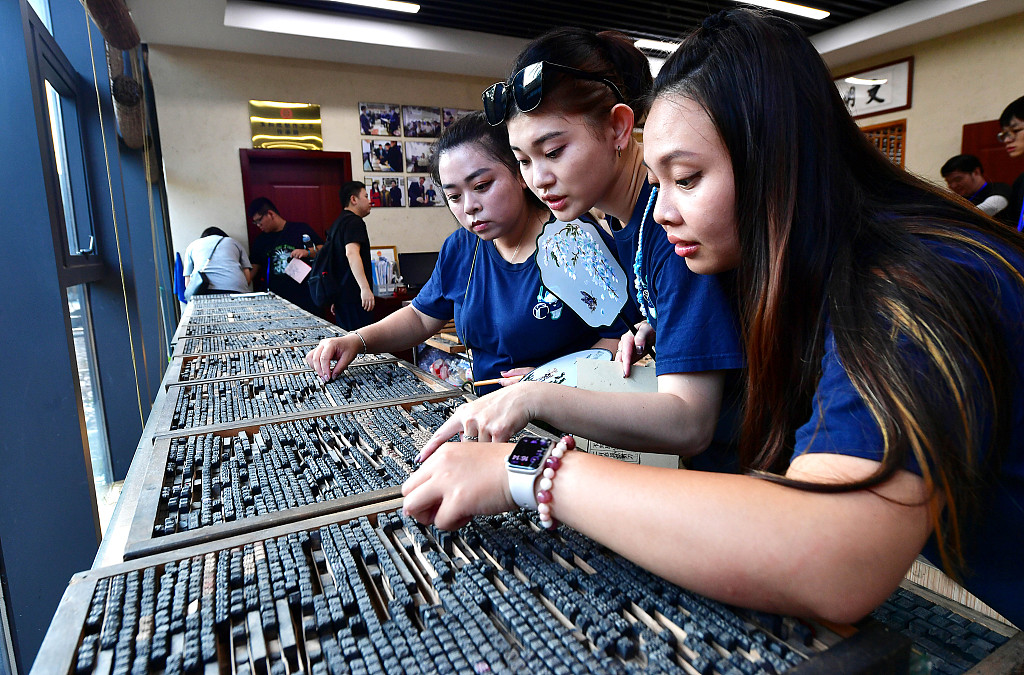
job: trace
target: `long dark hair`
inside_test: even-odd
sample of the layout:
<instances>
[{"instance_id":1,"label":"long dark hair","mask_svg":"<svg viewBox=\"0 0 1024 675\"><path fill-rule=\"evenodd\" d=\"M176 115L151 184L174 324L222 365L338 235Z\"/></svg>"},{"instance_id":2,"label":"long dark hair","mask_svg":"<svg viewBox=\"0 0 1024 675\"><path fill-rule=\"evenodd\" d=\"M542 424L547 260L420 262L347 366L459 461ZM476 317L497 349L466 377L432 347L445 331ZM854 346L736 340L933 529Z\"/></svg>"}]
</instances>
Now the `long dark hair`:
<instances>
[{"instance_id":1,"label":"long dark hair","mask_svg":"<svg viewBox=\"0 0 1024 675\"><path fill-rule=\"evenodd\" d=\"M741 441L741 461L771 480L827 493L877 487L915 458L929 487L944 498L945 509L932 508L932 520L946 569L962 570L961 526L978 503L978 493L1009 437L1012 373L996 304L979 300L979 279L935 250L936 245L956 247L1003 267L1023 286L1024 280L993 244L1019 249L1022 241L1016 233L950 199L934 187L900 169L876 150L850 117L819 54L794 24L756 11L737 8L708 17L667 61L654 84L651 98L676 95L694 100L708 112L731 156L737 192L736 214L742 261L737 277L749 372ZM863 481L844 485L807 484L781 478L793 448L795 430L812 416L812 399L820 376L827 323L833 329L838 356L881 431L885 450L878 472Z\"/></svg>"},{"instance_id":2,"label":"long dark hair","mask_svg":"<svg viewBox=\"0 0 1024 675\"><path fill-rule=\"evenodd\" d=\"M504 126L491 126L482 111L474 111L453 122L432 145L429 171L434 184L440 188L442 183L439 171L440 158L445 153L464 145L476 145L495 160L506 166L514 176L519 177L519 164L510 146ZM546 208L537 196L524 187L524 193L530 208Z\"/></svg>"},{"instance_id":3,"label":"long dark hair","mask_svg":"<svg viewBox=\"0 0 1024 675\"><path fill-rule=\"evenodd\" d=\"M509 73L510 77L526 66L541 61L547 61L601 75L613 82L633 110L637 121L643 117L643 104L653 82L648 60L625 34L614 31L593 32L579 28L560 28L548 32L530 43L516 58ZM596 122L601 122L618 100L610 89L602 83L578 79L559 73L545 73L544 94L538 111L554 110L584 115ZM521 113L511 100L512 106L507 119Z\"/></svg>"}]
</instances>

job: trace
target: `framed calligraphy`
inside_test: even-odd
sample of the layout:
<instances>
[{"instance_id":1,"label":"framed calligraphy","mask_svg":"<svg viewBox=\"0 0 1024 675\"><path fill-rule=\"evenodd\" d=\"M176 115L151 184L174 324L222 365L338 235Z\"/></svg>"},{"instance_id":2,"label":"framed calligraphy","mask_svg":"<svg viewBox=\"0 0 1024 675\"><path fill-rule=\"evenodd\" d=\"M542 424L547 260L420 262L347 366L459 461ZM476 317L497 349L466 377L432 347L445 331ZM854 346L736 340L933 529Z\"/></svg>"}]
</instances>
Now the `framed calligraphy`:
<instances>
[{"instance_id":1,"label":"framed calligraphy","mask_svg":"<svg viewBox=\"0 0 1024 675\"><path fill-rule=\"evenodd\" d=\"M841 75L833 80L847 108L854 119L890 112L909 109L912 104L913 56L867 69Z\"/></svg>"}]
</instances>

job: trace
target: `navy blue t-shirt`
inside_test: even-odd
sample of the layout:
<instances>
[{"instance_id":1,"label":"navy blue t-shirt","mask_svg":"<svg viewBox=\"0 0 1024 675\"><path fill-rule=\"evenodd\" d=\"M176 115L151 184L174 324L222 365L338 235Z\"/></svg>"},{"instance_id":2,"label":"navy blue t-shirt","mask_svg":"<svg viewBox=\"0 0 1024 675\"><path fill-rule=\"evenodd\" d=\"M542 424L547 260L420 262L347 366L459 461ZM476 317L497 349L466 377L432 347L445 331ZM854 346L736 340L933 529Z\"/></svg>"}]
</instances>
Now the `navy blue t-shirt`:
<instances>
[{"instance_id":1,"label":"navy blue t-shirt","mask_svg":"<svg viewBox=\"0 0 1024 675\"><path fill-rule=\"evenodd\" d=\"M307 283L298 283L284 272L291 259L291 252L295 249L303 247L302 234L309 235L313 244L320 245L324 241L308 224L301 222L286 222L284 228L278 232L262 232L252 243L250 259L254 265L259 265L265 277L268 290L280 296L312 314L319 314L319 308L313 303Z\"/></svg>"},{"instance_id":2,"label":"navy blue t-shirt","mask_svg":"<svg viewBox=\"0 0 1024 675\"><path fill-rule=\"evenodd\" d=\"M601 337L618 337L625 329L621 326L598 330L589 326L566 305L542 286L535 253L523 263L513 265L502 258L491 242L482 240L461 227L444 241L433 274L413 301L413 306L424 314L440 320L454 319L459 338L472 349L474 380L482 380L500 377L500 371L516 367L536 367L565 354L592 347ZM478 389L479 395L499 387L495 385ZM613 249L610 237L602 230L606 243ZM477 241L476 263L470 278Z\"/></svg>"},{"instance_id":3,"label":"navy blue t-shirt","mask_svg":"<svg viewBox=\"0 0 1024 675\"><path fill-rule=\"evenodd\" d=\"M683 258L676 255L662 227L653 220L652 186L646 180L628 224L614 234L618 254L628 275L630 296L635 307L639 306L634 264L642 231L641 268L644 307L648 321L656 331L656 351L655 366L657 375L725 370L725 383L719 418L711 446L690 460L691 468L710 471L733 472L738 468L736 445L743 393L740 369L745 365L738 319L734 302L733 273L702 275L690 271Z\"/></svg>"},{"instance_id":4,"label":"navy blue t-shirt","mask_svg":"<svg viewBox=\"0 0 1024 675\"><path fill-rule=\"evenodd\" d=\"M1008 409L1012 415L1011 440L998 472L979 496L981 503L977 522L969 522L962 535L968 575L964 580L965 587L1018 626L1024 625L1024 499L1024 318L1024 298L1019 288L1002 268L991 267L974 253L946 245L930 244L945 257L969 268L979 277L977 300L1000 308L1001 324L991 328L1002 331L1014 368L1013 400ZM881 461L883 446L881 433L862 398L855 389L838 356L833 331L828 327L821 375L814 398L811 419L797 431L794 458L808 452L840 454ZM934 534L922 552L935 564L941 565ZM1002 250L1019 272L1024 270L1024 258L1020 253ZM912 456L905 467L919 476L922 471ZM991 428L979 430L986 442L990 436Z\"/></svg>"}]
</instances>

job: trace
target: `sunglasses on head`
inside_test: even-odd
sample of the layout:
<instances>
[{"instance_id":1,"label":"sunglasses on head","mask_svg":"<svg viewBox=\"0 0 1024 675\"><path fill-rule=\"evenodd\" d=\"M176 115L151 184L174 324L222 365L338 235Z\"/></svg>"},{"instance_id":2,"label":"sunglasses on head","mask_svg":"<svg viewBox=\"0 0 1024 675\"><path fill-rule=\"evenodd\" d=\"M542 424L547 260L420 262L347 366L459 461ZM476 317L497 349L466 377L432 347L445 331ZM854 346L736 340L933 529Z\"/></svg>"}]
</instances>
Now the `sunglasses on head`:
<instances>
[{"instance_id":1,"label":"sunglasses on head","mask_svg":"<svg viewBox=\"0 0 1024 675\"><path fill-rule=\"evenodd\" d=\"M522 112L530 112L540 106L543 90L543 78L545 70L559 72L577 79L603 83L611 89L620 103L626 101L615 84L605 77L601 75L546 61L538 61L523 68L514 74L509 81L496 83L487 88L482 94L485 116L492 127L501 124L507 117L510 107L510 96L516 105Z\"/></svg>"}]
</instances>

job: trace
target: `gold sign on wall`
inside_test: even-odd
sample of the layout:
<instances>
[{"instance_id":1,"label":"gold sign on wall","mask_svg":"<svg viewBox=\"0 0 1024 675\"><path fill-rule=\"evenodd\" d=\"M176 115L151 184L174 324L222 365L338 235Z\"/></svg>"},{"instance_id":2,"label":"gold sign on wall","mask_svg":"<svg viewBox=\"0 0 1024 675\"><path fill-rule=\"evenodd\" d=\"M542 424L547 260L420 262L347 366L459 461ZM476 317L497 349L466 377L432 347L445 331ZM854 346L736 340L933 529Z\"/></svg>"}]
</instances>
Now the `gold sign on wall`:
<instances>
[{"instance_id":1,"label":"gold sign on wall","mask_svg":"<svg viewBox=\"0 0 1024 675\"><path fill-rule=\"evenodd\" d=\"M323 141L321 127L320 105L315 104L279 102L275 101L249 100L249 111L253 148L319 150L323 150Z\"/></svg>"}]
</instances>

